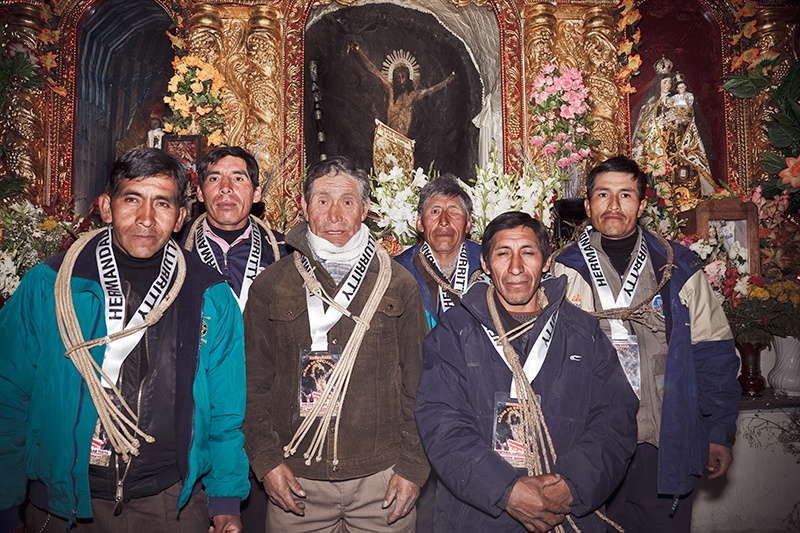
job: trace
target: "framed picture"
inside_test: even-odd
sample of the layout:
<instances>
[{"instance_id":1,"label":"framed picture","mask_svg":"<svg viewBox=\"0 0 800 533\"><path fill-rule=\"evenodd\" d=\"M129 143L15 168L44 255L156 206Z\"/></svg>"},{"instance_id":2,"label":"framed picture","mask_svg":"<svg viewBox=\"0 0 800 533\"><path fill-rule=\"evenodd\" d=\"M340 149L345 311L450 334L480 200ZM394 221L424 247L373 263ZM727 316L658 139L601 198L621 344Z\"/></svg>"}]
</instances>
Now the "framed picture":
<instances>
[{"instance_id":1,"label":"framed picture","mask_svg":"<svg viewBox=\"0 0 800 533\"><path fill-rule=\"evenodd\" d=\"M737 198L723 198L700 202L695 209L697 234L700 238L705 239L712 237L719 239L730 239L739 243L741 247L747 250L748 268L751 275L760 275L760 252L758 230L758 215L757 206L751 202L744 202Z\"/></svg>"},{"instance_id":2,"label":"framed picture","mask_svg":"<svg viewBox=\"0 0 800 533\"><path fill-rule=\"evenodd\" d=\"M180 136L172 135L165 135L162 140L162 149L166 152L177 157L184 165L194 187L198 184L197 163L204 154L204 137L200 135L184 135Z\"/></svg>"}]
</instances>

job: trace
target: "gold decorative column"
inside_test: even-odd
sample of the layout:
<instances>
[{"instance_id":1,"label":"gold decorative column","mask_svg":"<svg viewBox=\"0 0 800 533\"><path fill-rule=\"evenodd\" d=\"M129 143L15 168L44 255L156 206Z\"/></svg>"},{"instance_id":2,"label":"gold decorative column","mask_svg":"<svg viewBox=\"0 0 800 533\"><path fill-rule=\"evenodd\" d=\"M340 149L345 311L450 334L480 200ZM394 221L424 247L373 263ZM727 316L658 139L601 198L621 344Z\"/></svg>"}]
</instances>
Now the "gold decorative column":
<instances>
[{"instance_id":1,"label":"gold decorative column","mask_svg":"<svg viewBox=\"0 0 800 533\"><path fill-rule=\"evenodd\" d=\"M249 91L248 100L250 113L247 120L246 145L255 153L262 171L262 187L265 198L265 217L275 226L281 221L282 213L295 213L299 211L295 196L282 168L284 158L281 153L282 142L281 113L281 78L283 70L281 59L282 49L281 13L276 9L268 6L256 6L251 9L245 45L248 62L246 76Z\"/></svg>"},{"instance_id":2,"label":"gold decorative column","mask_svg":"<svg viewBox=\"0 0 800 533\"><path fill-rule=\"evenodd\" d=\"M29 192L34 196L30 199L38 204L45 204L47 197L46 168L47 148L45 143L46 135L46 124L44 108L46 110L46 89L19 89L11 94L4 112L0 117L0 143L8 150L0 164L0 173L21 175L29 180L31 184ZM7 6L9 15L0 37L0 45L19 40L32 50L36 50L38 44L37 35L42 31L42 22L40 16L40 8L28 4L17 3Z\"/></svg>"},{"instance_id":3,"label":"gold decorative column","mask_svg":"<svg viewBox=\"0 0 800 533\"><path fill-rule=\"evenodd\" d=\"M583 19L583 51L585 55L585 63L581 68L585 75L585 82L590 91L589 99L593 120L591 127L593 136L602 142L596 150L598 159L602 160L624 153L627 147L627 129L624 125L627 114L624 99L614 79L620 66L617 60L617 48L615 44L616 32L613 18L608 8L598 6L586 10Z\"/></svg>"}]
</instances>

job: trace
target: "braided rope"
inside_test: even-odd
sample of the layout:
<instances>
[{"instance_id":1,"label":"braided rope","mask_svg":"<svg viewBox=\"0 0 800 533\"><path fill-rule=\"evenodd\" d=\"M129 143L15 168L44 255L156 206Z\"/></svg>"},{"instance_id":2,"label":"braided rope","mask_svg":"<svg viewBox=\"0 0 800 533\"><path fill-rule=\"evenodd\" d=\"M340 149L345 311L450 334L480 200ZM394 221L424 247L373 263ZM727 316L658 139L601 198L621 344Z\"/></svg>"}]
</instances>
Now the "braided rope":
<instances>
[{"instance_id":1,"label":"braided rope","mask_svg":"<svg viewBox=\"0 0 800 533\"><path fill-rule=\"evenodd\" d=\"M148 444L156 440L138 428L138 418L124 399L118 388L107 376L91 355L89 350L95 347L109 344L114 341L142 330L158 322L177 297L184 283L186 272L185 260L181 252L176 255L178 261L176 278L171 288L159 304L148 313L142 324L104 337L85 341L80 326L75 310L70 283L77 258L91 239L108 228L103 228L84 234L69 249L58 272L54 288L56 320L65 350L65 356L71 360L86 384L101 423L105 429L115 451L122 456L124 462L129 462L132 455L138 455L140 443L135 435L142 437ZM115 405L101 384L101 377L110 384L112 392L120 400L124 413Z\"/></svg>"},{"instance_id":2,"label":"braided rope","mask_svg":"<svg viewBox=\"0 0 800 533\"><path fill-rule=\"evenodd\" d=\"M557 459L556 451L539 402L519 360L519 356L509 342L515 338L530 330L537 320L537 316L508 332L504 329L497 308L494 295L496 290L491 284L486 291L486 300L495 330L499 337L503 350L503 355L511 368L517 393L523 426L528 440L524 447L526 469L529 477L551 473L551 462L553 466ZM598 516L618 531L623 532L621 527L598 511L595 512ZM581 533L570 514L565 518L576 533ZM564 533L564 525L558 525L553 529L559 533ZM542 302L543 291L540 286L538 296Z\"/></svg>"},{"instance_id":3,"label":"braided rope","mask_svg":"<svg viewBox=\"0 0 800 533\"><path fill-rule=\"evenodd\" d=\"M297 250L294 254L295 267L303 278L305 287L313 294L344 315L354 320L356 324L339 360L333 370L320 398L315 402L311 410L303 420L289 443L284 448L284 458L295 454L299 445L309 432L317 417L321 417L307 450L303 455L306 465L310 467L312 456L319 463L322 459L322 452L332 417L335 415L333 465L338 465L338 439L341 416L339 415L345 401L355 361L370 323L391 281L391 259L388 254L381 246L376 251L379 261L379 271L377 281L362 311L360 316L352 314L332 299L323 289L320 283L313 275L308 273L302 263L302 256Z\"/></svg>"}]
</instances>

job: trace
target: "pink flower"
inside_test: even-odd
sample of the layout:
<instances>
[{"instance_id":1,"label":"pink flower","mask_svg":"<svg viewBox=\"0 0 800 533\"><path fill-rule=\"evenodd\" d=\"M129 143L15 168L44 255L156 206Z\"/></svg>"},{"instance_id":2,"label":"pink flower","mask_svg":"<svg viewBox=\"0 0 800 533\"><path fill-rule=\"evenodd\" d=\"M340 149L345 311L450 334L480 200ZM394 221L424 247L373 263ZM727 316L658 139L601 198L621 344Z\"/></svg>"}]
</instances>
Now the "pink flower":
<instances>
[{"instance_id":1,"label":"pink flower","mask_svg":"<svg viewBox=\"0 0 800 533\"><path fill-rule=\"evenodd\" d=\"M534 146L535 146L539 147L544 145L545 141L544 137L540 135L535 135L530 138L530 143Z\"/></svg>"},{"instance_id":2,"label":"pink flower","mask_svg":"<svg viewBox=\"0 0 800 533\"><path fill-rule=\"evenodd\" d=\"M575 115L573 109L569 106L565 104L562 104L560 108L560 113L563 118L573 118Z\"/></svg>"},{"instance_id":3,"label":"pink flower","mask_svg":"<svg viewBox=\"0 0 800 533\"><path fill-rule=\"evenodd\" d=\"M800 156L794 158L788 157L786 159L787 168L783 170L779 173L782 183L791 187L800 187Z\"/></svg>"},{"instance_id":4,"label":"pink flower","mask_svg":"<svg viewBox=\"0 0 800 533\"><path fill-rule=\"evenodd\" d=\"M556 143L555 142L551 142L542 148L542 151L543 155L554 155L556 152L558 148Z\"/></svg>"}]
</instances>

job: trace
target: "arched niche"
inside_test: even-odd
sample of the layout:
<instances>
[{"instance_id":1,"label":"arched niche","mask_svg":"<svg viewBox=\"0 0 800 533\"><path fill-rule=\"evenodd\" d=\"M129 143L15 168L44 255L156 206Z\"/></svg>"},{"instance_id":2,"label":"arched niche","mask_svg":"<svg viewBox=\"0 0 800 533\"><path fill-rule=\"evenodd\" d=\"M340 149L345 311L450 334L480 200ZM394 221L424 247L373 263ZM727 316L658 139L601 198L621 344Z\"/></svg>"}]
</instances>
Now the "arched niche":
<instances>
[{"instance_id":1,"label":"arched niche","mask_svg":"<svg viewBox=\"0 0 800 533\"><path fill-rule=\"evenodd\" d=\"M458 25L463 33L475 18L485 19L488 14L496 23L496 34L488 37L492 44L483 43L487 49L477 53L486 56L475 60L476 64L485 63L481 76L486 87L485 94L496 94L500 127L502 134L502 156L505 169L512 172L521 168L524 151L524 98L522 82L522 60L520 16L514 4L505 0L448 2L419 0L412 2L395 2L404 6L435 13L441 21L448 20L452 32ZM312 8L345 9L356 2L341 2L335 7L328 1L295 0L288 3L284 16L283 100L284 126L283 139L284 181L299 178L308 162L305 158L303 142L306 134L303 117L309 111L304 109L305 67L305 34ZM463 37L464 42L475 50L480 47L479 40L488 36Z\"/></svg>"},{"instance_id":2,"label":"arched niche","mask_svg":"<svg viewBox=\"0 0 800 533\"><path fill-rule=\"evenodd\" d=\"M118 152L139 144L139 137L146 135L152 103L161 100L172 72L170 64L173 52L165 32L170 25L171 11L163 0L71 0L61 4L61 36L58 60L60 67L59 83L67 90L63 97L49 91L47 98L47 119L49 125L45 142L48 164L43 176L44 204L74 197L79 212L86 209L105 185L110 167Z\"/></svg>"}]
</instances>

